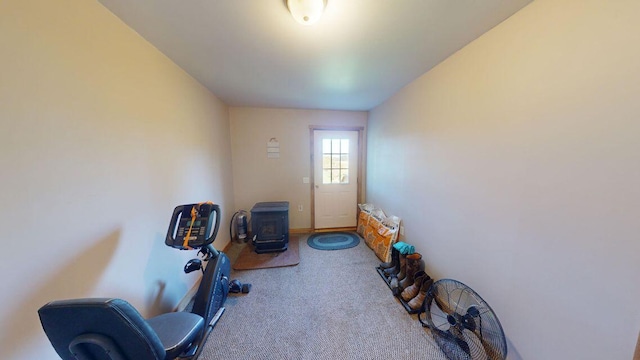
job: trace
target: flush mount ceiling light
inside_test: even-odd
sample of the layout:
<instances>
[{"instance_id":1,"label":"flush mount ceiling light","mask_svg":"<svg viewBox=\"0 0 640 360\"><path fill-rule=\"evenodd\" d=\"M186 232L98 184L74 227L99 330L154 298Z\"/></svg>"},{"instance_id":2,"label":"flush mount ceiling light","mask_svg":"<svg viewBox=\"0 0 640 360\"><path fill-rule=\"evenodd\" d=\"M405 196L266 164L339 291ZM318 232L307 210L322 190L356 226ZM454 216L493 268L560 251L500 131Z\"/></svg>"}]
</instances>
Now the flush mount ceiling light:
<instances>
[{"instance_id":1,"label":"flush mount ceiling light","mask_svg":"<svg viewBox=\"0 0 640 360\"><path fill-rule=\"evenodd\" d=\"M326 5L327 0L287 0L287 4L288 8L292 15L295 20L301 24L306 25L310 25L318 21L320 18Z\"/></svg>"}]
</instances>

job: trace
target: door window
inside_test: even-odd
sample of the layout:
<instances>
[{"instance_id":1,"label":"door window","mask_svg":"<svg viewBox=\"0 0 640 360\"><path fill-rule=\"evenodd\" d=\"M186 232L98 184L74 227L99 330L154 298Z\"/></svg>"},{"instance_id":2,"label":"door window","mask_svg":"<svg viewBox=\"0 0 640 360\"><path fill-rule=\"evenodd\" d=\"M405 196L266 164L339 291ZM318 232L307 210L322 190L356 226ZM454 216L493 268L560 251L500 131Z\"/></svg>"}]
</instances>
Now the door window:
<instances>
[{"instance_id":1,"label":"door window","mask_svg":"<svg viewBox=\"0 0 640 360\"><path fill-rule=\"evenodd\" d=\"M325 139L322 140L322 158L323 184L349 184L349 139Z\"/></svg>"}]
</instances>

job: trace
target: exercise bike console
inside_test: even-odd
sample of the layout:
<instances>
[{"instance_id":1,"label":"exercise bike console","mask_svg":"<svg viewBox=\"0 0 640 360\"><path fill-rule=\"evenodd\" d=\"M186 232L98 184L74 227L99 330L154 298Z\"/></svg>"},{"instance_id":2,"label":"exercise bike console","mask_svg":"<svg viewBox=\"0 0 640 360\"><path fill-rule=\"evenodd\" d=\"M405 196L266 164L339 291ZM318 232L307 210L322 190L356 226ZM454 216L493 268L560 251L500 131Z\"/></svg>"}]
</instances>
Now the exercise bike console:
<instances>
[{"instance_id":1,"label":"exercise bike console","mask_svg":"<svg viewBox=\"0 0 640 360\"><path fill-rule=\"evenodd\" d=\"M184 250L197 249L208 246L214 241L220 225L220 206L209 202L203 203L182 205L175 208L170 222L169 229L166 236L165 243L168 246ZM215 226L211 229L215 220Z\"/></svg>"}]
</instances>

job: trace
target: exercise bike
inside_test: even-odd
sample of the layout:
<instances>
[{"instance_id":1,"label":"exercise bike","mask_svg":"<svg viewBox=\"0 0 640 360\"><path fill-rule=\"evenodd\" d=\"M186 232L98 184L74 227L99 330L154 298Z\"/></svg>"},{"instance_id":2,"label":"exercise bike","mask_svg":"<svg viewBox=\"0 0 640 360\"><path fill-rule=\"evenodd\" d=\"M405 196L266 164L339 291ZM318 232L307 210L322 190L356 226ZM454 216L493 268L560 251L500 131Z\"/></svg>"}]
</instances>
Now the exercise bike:
<instances>
[{"instance_id":1,"label":"exercise bike","mask_svg":"<svg viewBox=\"0 0 640 360\"><path fill-rule=\"evenodd\" d=\"M170 222L165 241L165 245L182 250L197 250L202 259L196 258L189 260L184 268L185 274L202 269L203 276L193 301L192 313L199 315L204 319L205 327L200 337L200 343L203 344L225 309L223 305L229 292L236 292L249 293L251 284L243 284L236 280L230 281L229 276L231 271L229 258L222 252L215 249L212 244L216 237L220 224L220 207L210 202L203 203L182 205L175 208ZM199 352L201 345L192 350ZM203 261L208 262L205 268Z\"/></svg>"},{"instance_id":2,"label":"exercise bike","mask_svg":"<svg viewBox=\"0 0 640 360\"><path fill-rule=\"evenodd\" d=\"M203 275L194 299L191 312L173 312L146 319L130 304L124 300L116 298L86 298L52 301L41 307L38 312L44 331L61 359L66 360L169 360L175 359L194 360L199 356L210 333L224 311L223 305L229 292L249 292L250 284L242 284L236 280L229 282L229 276L231 271L229 258L223 253L216 250L212 245L220 225L220 207L210 202L178 206L174 210L165 240L165 245L182 250L198 250L203 259L190 259L183 270L187 273L201 269ZM203 267L202 260L208 263Z\"/></svg>"}]
</instances>

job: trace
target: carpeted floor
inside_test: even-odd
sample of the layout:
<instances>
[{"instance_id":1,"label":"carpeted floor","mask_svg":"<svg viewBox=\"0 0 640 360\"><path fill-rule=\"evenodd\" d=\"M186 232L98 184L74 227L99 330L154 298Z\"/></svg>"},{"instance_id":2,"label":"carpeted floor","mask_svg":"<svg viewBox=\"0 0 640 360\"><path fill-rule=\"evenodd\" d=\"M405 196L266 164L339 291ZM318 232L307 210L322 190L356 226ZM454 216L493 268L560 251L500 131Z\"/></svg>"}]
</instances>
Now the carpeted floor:
<instances>
[{"instance_id":1,"label":"carpeted floor","mask_svg":"<svg viewBox=\"0 0 640 360\"><path fill-rule=\"evenodd\" d=\"M226 311L213 331L199 360L229 359L445 359L427 330L423 329L415 315L409 315L402 306L391 294L390 290L374 269L380 261L362 240L355 248L333 251L323 251L310 248L307 244L307 236L299 236L300 263L296 266L242 271L233 271L232 277L252 284L251 293L243 295L230 295L225 305ZM233 262L239 249L231 249L227 252Z\"/></svg>"}]
</instances>

